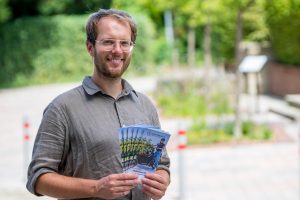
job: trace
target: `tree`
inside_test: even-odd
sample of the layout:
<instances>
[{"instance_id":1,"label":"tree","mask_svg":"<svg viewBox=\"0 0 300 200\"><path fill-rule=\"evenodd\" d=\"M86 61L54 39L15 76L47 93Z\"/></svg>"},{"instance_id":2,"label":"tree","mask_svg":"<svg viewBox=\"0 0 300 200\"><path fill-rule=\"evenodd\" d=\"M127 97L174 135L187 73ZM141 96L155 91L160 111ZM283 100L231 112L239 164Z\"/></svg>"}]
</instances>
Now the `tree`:
<instances>
[{"instance_id":1,"label":"tree","mask_svg":"<svg viewBox=\"0 0 300 200\"><path fill-rule=\"evenodd\" d=\"M300 0L277 0L275 1L266 1L265 7L266 13L266 20L270 33L270 37L272 46L277 62L294 65L300 65L300 33L299 35L300 27Z\"/></svg>"},{"instance_id":2,"label":"tree","mask_svg":"<svg viewBox=\"0 0 300 200\"><path fill-rule=\"evenodd\" d=\"M39 10L42 14L49 15L64 13L65 14L83 14L90 13L96 11L100 8L104 8L106 9L111 7L112 1L113 0L40 0L39 4L38 5Z\"/></svg>"},{"instance_id":3,"label":"tree","mask_svg":"<svg viewBox=\"0 0 300 200\"><path fill-rule=\"evenodd\" d=\"M96 11L100 8L110 8L111 4L112 4L112 0L7 0L8 4L11 9L13 14L12 17L13 19L25 16L49 15L62 14L84 14ZM0 3L1 6L1 1L7 1L5 0L1 0Z\"/></svg>"},{"instance_id":4,"label":"tree","mask_svg":"<svg viewBox=\"0 0 300 200\"><path fill-rule=\"evenodd\" d=\"M219 16L222 6L222 1L218 0L209 0L211 1L206 0L202 1L194 0L190 0L185 2L185 3L181 8L182 12L186 15L188 19L187 21L189 33L188 34L188 57L189 55L188 62L189 66L195 66L195 32L194 34L196 28L202 26L204 27L203 47L204 53L204 65L208 74L209 70L212 64L212 45L211 41L212 33L212 27L218 20Z\"/></svg>"},{"instance_id":5,"label":"tree","mask_svg":"<svg viewBox=\"0 0 300 200\"><path fill-rule=\"evenodd\" d=\"M240 101L241 83L240 78L241 80L241 75L239 70L238 67L242 59L241 42L243 38L243 16L246 11L255 3L255 0L225 0L225 2L231 9L235 11L236 15L236 24L235 45L235 56L234 60L235 72L236 80L235 87L236 85L235 106L235 121L234 134L236 139L239 139L241 136L241 126L240 105Z\"/></svg>"},{"instance_id":6,"label":"tree","mask_svg":"<svg viewBox=\"0 0 300 200\"><path fill-rule=\"evenodd\" d=\"M4 22L5 21L10 17L11 13L7 3L8 3L7 0L0 0L0 22Z\"/></svg>"},{"instance_id":7,"label":"tree","mask_svg":"<svg viewBox=\"0 0 300 200\"><path fill-rule=\"evenodd\" d=\"M38 4L40 0L8 0L8 4L12 12L12 19L15 19L24 16L34 16L39 15L38 6Z\"/></svg>"}]
</instances>

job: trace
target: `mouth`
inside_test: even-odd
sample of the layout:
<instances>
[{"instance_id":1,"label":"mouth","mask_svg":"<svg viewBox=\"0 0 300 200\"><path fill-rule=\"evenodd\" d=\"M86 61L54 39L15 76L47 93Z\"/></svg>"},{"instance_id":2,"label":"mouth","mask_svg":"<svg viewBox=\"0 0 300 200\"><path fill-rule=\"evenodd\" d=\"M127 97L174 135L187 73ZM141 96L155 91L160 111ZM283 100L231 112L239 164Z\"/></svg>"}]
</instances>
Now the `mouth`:
<instances>
[{"instance_id":1,"label":"mouth","mask_svg":"<svg viewBox=\"0 0 300 200\"><path fill-rule=\"evenodd\" d=\"M109 58L106 60L112 64L112 65L117 66L123 63L124 59L118 58Z\"/></svg>"}]
</instances>

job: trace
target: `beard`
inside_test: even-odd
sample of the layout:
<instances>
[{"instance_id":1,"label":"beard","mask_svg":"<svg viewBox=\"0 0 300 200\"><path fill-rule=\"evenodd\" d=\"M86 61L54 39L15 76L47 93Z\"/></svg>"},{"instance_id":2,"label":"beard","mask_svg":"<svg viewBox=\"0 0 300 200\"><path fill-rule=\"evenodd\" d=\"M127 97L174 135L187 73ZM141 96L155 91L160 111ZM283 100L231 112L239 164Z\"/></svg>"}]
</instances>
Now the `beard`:
<instances>
[{"instance_id":1,"label":"beard","mask_svg":"<svg viewBox=\"0 0 300 200\"><path fill-rule=\"evenodd\" d=\"M107 62L110 62L104 58L100 58L99 56L95 55L94 56L94 64L98 74L104 76L102 77L111 78L120 78L127 69L130 63L131 58L130 56L123 60L123 63L121 69L120 67L116 68L110 68Z\"/></svg>"}]
</instances>

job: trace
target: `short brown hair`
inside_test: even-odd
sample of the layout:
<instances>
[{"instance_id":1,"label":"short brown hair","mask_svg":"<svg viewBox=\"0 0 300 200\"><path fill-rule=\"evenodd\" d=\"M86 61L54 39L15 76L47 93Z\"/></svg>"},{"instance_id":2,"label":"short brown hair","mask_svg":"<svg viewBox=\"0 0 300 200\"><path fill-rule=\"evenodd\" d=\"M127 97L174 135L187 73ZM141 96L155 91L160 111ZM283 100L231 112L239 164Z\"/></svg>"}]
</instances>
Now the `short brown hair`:
<instances>
[{"instance_id":1,"label":"short brown hair","mask_svg":"<svg viewBox=\"0 0 300 200\"><path fill-rule=\"evenodd\" d=\"M123 20L129 23L131 30L131 41L135 43L136 38L137 34L137 29L136 24L132 18L129 14L125 12L120 10L110 9L100 9L99 11L94 13L90 15L86 25L86 37L87 35L86 41L91 43L94 45L98 34L96 26L100 19L104 17L112 16L120 20Z\"/></svg>"}]
</instances>

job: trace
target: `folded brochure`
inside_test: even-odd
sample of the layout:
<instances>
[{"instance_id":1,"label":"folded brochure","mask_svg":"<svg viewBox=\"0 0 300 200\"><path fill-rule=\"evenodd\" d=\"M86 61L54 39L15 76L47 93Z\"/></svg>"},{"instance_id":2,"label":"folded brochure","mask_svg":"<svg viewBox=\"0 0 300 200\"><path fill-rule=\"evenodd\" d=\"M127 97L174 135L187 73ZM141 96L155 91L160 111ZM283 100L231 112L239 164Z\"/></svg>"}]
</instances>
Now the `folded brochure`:
<instances>
[{"instance_id":1,"label":"folded brochure","mask_svg":"<svg viewBox=\"0 0 300 200\"><path fill-rule=\"evenodd\" d=\"M119 135L121 154L123 172L129 173L133 173L137 174L140 178L144 177L146 172L154 173L158 165L162 152L166 146L168 142L170 137L169 133L158 128L158 127L146 125L134 125L130 126L123 127L119 129Z\"/></svg>"}]
</instances>

